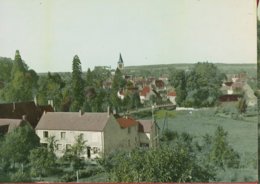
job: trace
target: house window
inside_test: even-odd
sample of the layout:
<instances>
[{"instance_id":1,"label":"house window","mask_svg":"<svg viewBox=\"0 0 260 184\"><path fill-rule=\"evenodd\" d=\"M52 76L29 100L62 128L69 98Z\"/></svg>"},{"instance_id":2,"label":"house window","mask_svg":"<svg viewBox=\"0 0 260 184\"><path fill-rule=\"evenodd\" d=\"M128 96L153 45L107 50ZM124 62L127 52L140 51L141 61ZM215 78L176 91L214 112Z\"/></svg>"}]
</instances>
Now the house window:
<instances>
[{"instance_id":1,"label":"house window","mask_svg":"<svg viewBox=\"0 0 260 184\"><path fill-rule=\"evenodd\" d=\"M148 148L149 146L149 144L147 143L140 143L140 147L143 148Z\"/></svg>"},{"instance_id":2,"label":"house window","mask_svg":"<svg viewBox=\"0 0 260 184\"><path fill-rule=\"evenodd\" d=\"M130 146L130 140L128 140L128 146Z\"/></svg>"},{"instance_id":3,"label":"house window","mask_svg":"<svg viewBox=\"0 0 260 184\"><path fill-rule=\"evenodd\" d=\"M61 134L61 139L65 139L66 133L65 132L61 132L60 136Z\"/></svg>"},{"instance_id":4,"label":"house window","mask_svg":"<svg viewBox=\"0 0 260 184\"><path fill-rule=\"evenodd\" d=\"M95 154L98 153L98 148L96 147L91 148L93 149L93 153Z\"/></svg>"},{"instance_id":5,"label":"house window","mask_svg":"<svg viewBox=\"0 0 260 184\"><path fill-rule=\"evenodd\" d=\"M43 136L44 138L48 138L48 131L43 131Z\"/></svg>"},{"instance_id":6,"label":"house window","mask_svg":"<svg viewBox=\"0 0 260 184\"><path fill-rule=\"evenodd\" d=\"M57 150L62 150L62 144L57 144Z\"/></svg>"},{"instance_id":7,"label":"house window","mask_svg":"<svg viewBox=\"0 0 260 184\"><path fill-rule=\"evenodd\" d=\"M132 133L131 132L131 127L128 127L128 134Z\"/></svg>"},{"instance_id":8,"label":"house window","mask_svg":"<svg viewBox=\"0 0 260 184\"><path fill-rule=\"evenodd\" d=\"M46 143L41 143L41 146L47 148L48 146L48 144Z\"/></svg>"},{"instance_id":9,"label":"house window","mask_svg":"<svg viewBox=\"0 0 260 184\"><path fill-rule=\"evenodd\" d=\"M91 158L91 147L87 147L87 157L90 158Z\"/></svg>"},{"instance_id":10,"label":"house window","mask_svg":"<svg viewBox=\"0 0 260 184\"><path fill-rule=\"evenodd\" d=\"M66 150L71 149L71 144L66 144Z\"/></svg>"}]
</instances>

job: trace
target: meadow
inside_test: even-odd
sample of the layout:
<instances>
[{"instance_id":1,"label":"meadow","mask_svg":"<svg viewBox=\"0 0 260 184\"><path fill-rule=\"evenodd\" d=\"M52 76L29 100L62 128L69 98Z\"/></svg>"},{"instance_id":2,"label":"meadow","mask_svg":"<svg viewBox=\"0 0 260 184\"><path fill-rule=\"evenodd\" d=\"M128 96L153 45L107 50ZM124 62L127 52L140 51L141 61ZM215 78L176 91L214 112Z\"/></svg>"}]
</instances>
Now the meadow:
<instances>
[{"instance_id":1,"label":"meadow","mask_svg":"<svg viewBox=\"0 0 260 184\"><path fill-rule=\"evenodd\" d=\"M188 133L193 136L195 141L201 142L205 134L213 135L215 131L218 126L222 126L224 130L228 132L228 140L233 149L239 153L241 158L241 164L239 169L229 169L218 172L217 179L218 181L229 182L240 181L238 182L247 181L257 181L257 123L256 118L251 118L240 120L235 120L229 117L223 117L215 114L215 109L207 109L205 110L193 111L191 114L190 111L170 111L171 117L165 118L161 115L167 113L165 112L159 111L160 116L157 120L159 126L162 130L165 121L165 129L167 126L169 130L180 132L178 133L184 132Z\"/></svg>"}]
</instances>

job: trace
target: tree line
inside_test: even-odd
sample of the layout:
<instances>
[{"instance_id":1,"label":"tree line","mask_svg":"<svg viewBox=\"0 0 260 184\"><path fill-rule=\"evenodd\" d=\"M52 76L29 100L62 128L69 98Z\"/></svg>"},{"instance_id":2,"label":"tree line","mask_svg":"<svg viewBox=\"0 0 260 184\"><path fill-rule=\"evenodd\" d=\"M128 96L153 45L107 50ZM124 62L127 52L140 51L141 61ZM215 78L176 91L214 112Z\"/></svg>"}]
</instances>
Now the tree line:
<instances>
[{"instance_id":1,"label":"tree line","mask_svg":"<svg viewBox=\"0 0 260 184\"><path fill-rule=\"evenodd\" d=\"M72 61L72 72L63 76L57 73L52 73L48 72L47 75L38 75L34 70L30 69L22 59L18 49L15 54L14 60L6 58L0 58L0 102L17 102L30 101L36 98L39 105L46 105L51 99L56 111L77 111L81 110L87 112L102 112L106 111L108 106L118 111L125 111L128 109L140 107L140 100L138 92L129 92L125 94L124 100L120 100L117 96L117 92L127 87L127 83L123 76L122 72L117 68L114 75L112 78L110 70L98 67L91 71L89 68L86 73L82 73L81 63L80 59L76 54ZM112 79L112 88L103 88L103 84L108 79Z\"/></svg>"}]
</instances>

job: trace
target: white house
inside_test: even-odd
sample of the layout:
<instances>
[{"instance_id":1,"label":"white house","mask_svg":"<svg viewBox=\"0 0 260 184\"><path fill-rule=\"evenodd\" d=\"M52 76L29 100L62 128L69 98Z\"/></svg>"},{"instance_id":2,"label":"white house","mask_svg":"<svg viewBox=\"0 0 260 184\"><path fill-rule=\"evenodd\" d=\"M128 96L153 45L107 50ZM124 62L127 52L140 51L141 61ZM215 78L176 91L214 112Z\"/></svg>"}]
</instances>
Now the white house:
<instances>
[{"instance_id":1,"label":"white house","mask_svg":"<svg viewBox=\"0 0 260 184\"><path fill-rule=\"evenodd\" d=\"M175 105L176 105L176 92L174 91L170 92L167 94L167 99L169 99L172 104Z\"/></svg>"},{"instance_id":2,"label":"white house","mask_svg":"<svg viewBox=\"0 0 260 184\"><path fill-rule=\"evenodd\" d=\"M65 150L75 143L75 138L81 134L83 135L84 140L86 140L86 150L84 155L81 155L86 158L93 158L100 157L105 154L107 154L117 149L131 149L135 148L139 146L138 127L138 122L134 120L120 123L112 114L106 113L84 113L84 114L77 112L48 112L43 115L35 129L36 129L36 133L40 138L40 142L43 144L48 144L48 137L54 136L57 141L58 147L56 154L59 157L63 155Z\"/></svg>"}]
</instances>

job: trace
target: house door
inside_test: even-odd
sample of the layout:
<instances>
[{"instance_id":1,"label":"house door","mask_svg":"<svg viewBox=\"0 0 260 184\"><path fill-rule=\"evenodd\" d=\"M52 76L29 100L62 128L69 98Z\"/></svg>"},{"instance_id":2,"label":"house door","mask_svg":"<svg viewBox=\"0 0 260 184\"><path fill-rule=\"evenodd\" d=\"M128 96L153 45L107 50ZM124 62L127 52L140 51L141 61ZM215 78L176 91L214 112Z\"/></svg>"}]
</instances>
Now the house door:
<instances>
[{"instance_id":1,"label":"house door","mask_svg":"<svg viewBox=\"0 0 260 184\"><path fill-rule=\"evenodd\" d=\"M87 157L90 158L91 156L91 147L87 147Z\"/></svg>"}]
</instances>

